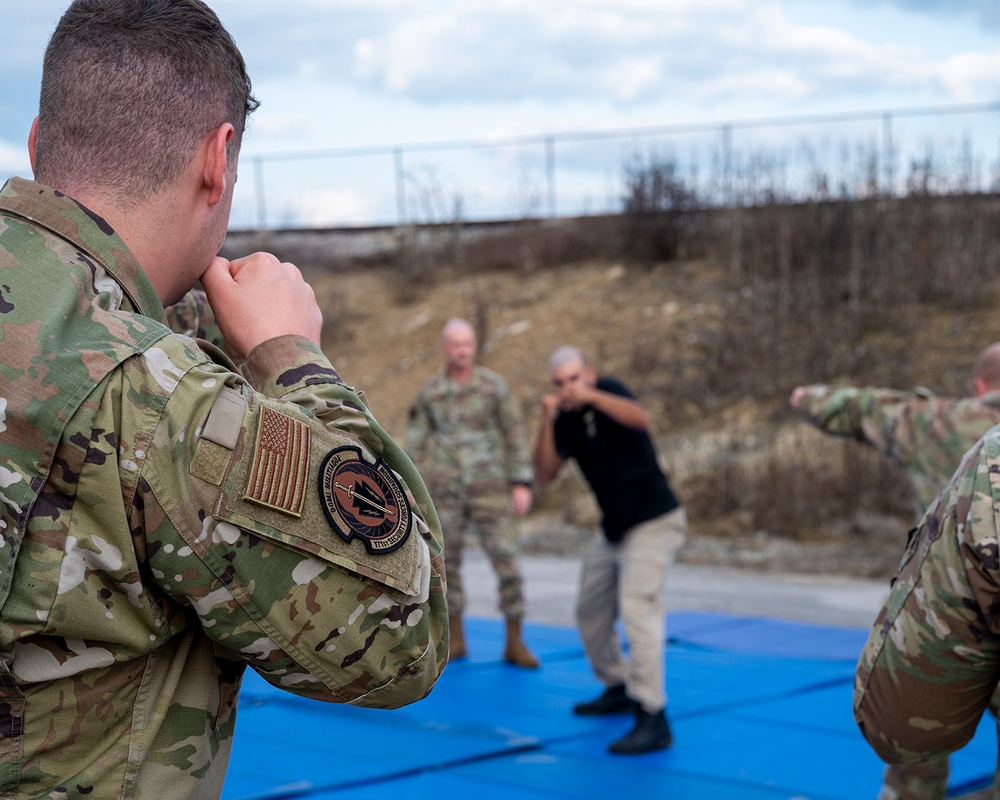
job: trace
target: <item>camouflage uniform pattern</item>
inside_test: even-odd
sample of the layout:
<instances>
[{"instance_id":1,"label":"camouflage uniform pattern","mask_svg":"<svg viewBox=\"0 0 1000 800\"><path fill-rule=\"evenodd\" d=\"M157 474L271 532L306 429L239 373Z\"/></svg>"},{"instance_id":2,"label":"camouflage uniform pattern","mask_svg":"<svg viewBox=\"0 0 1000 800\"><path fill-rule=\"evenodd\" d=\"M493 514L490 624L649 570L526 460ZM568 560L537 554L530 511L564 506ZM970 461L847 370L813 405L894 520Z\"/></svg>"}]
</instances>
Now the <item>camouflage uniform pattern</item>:
<instances>
[{"instance_id":1,"label":"camouflage uniform pattern","mask_svg":"<svg viewBox=\"0 0 1000 800\"><path fill-rule=\"evenodd\" d=\"M910 539L898 571L859 660L854 690L854 713L860 729L882 759L896 763L941 756L960 748L971 738L1000 681L1000 535L997 516L1000 509L1000 429L993 429L968 453L953 478Z\"/></svg>"},{"instance_id":2,"label":"camouflage uniform pattern","mask_svg":"<svg viewBox=\"0 0 1000 800\"><path fill-rule=\"evenodd\" d=\"M373 707L396 707L429 693L447 660L448 638L439 522L420 476L314 344L298 336L279 337L257 346L238 370L213 346L171 332L154 288L122 241L101 218L40 184L13 178L0 193L0 715L0 798L212 798L220 795L232 738L238 689L247 663L275 686L306 697ZM410 535L396 551L374 556L357 540L347 541L324 516L317 473L325 453L350 446L368 463L381 456L394 471L413 513ZM248 472L266 445L258 439L258 419L273 413L305 432L308 448L303 480L276 481L304 489L298 516L248 501Z\"/></svg>"},{"instance_id":3,"label":"camouflage uniform pattern","mask_svg":"<svg viewBox=\"0 0 1000 800\"><path fill-rule=\"evenodd\" d=\"M916 520L920 519L953 475L964 455L987 430L1000 422L1000 393L989 393L977 398L944 398L887 389L820 386L807 387L799 406L810 421L826 432L853 438L874 448L906 469L914 493ZM949 767L947 757L942 757L916 764L888 767L877 800L942 800L946 796Z\"/></svg>"},{"instance_id":4,"label":"camouflage uniform pattern","mask_svg":"<svg viewBox=\"0 0 1000 800\"><path fill-rule=\"evenodd\" d=\"M915 518L919 520L954 473L964 454L987 430L1000 422L1000 393L992 392L977 398L951 398L930 396L888 389L844 387L817 385L806 388L799 408L810 422L828 433L852 438L869 445L905 468L914 492Z\"/></svg>"},{"instance_id":5,"label":"camouflage uniform pattern","mask_svg":"<svg viewBox=\"0 0 1000 800\"><path fill-rule=\"evenodd\" d=\"M499 605L505 617L520 619L524 613L523 585L518 560L518 527L510 509L510 488L517 483L531 484L533 471L521 409L504 380L494 372L475 365L468 383L455 382L443 371L429 380L421 389L411 410L406 433L406 449L420 467L431 491L444 532L449 607L451 614L461 614L466 604L460 571L466 529L475 529L499 579Z\"/></svg>"},{"instance_id":6,"label":"camouflage uniform pattern","mask_svg":"<svg viewBox=\"0 0 1000 800\"><path fill-rule=\"evenodd\" d=\"M207 342L222 350L231 360L238 360L238 356L229 348L216 322L214 313L203 290L192 290L176 303L164 308L166 323L171 331Z\"/></svg>"}]
</instances>

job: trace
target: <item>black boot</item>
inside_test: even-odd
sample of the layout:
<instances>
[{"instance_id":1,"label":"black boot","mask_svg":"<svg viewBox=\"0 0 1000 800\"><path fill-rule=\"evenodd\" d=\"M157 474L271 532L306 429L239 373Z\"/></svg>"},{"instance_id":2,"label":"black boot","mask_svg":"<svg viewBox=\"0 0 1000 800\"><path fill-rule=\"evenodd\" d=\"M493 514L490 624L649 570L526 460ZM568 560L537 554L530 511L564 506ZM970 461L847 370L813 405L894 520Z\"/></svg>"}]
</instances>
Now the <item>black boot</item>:
<instances>
[{"instance_id":1,"label":"black boot","mask_svg":"<svg viewBox=\"0 0 1000 800\"><path fill-rule=\"evenodd\" d=\"M623 685L606 688L602 695L591 701L576 704L573 709L574 714L578 715L591 716L614 714L634 713L637 707L636 702L627 696Z\"/></svg>"},{"instance_id":2,"label":"black boot","mask_svg":"<svg viewBox=\"0 0 1000 800\"><path fill-rule=\"evenodd\" d=\"M646 712L639 706L636 712L636 724L632 731L623 738L612 743L609 748L611 753L634 755L668 748L672 743L672 736L664 709L651 714Z\"/></svg>"}]
</instances>

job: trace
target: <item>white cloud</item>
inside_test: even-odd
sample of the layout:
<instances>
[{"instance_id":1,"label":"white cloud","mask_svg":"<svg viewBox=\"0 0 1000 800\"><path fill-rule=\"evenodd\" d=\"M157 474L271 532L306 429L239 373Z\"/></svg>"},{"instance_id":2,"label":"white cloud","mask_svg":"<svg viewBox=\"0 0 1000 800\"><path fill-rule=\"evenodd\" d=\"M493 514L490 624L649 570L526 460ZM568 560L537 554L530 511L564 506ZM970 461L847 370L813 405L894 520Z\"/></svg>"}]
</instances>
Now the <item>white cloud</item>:
<instances>
[{"instance_id":1,"label":"white cloud","mask_svg":"<svg viewBox=\"0 0 1000 800\"><path fill-rule=\"evenodd\" d=\"M252 121L233 216L253 223L257 218L253 154L454 140L575 130L625 128L813 113L994 100L1000 87L1000 54L985 6L1000 5L984 0L975 13L959 13L953 0L913 3L903 0L600 0L283 0L209 0L244 52L262 106ZM267 216L272 220L360 222L372 207L391 217L395 209L395 168L392 153L368 158L268 163L262 186L267 196ZM67 0L36 0L31 4L11 4L18 30L32 33L31 44L15 43L0 55L0 65L15 78L0 104L0 168L27 174L24 140L37 103L37 82L44 39ZM470 185L480 163L449 152L440 163L455 168ZM570 181L566 165L577 151L559 147L560 191ZM544 170L542 148L534 148L530 170ZM406 168L436 156L407 153ZM527 158L511 148L512 164ZM475 189L464 190L472 205Z\"/></svg>"},{"instance_id":2,"label":"white cloud","mask_svg":"<svg viewBox=\"0 0 1000 800\"><path fill-rule=\"evenodd\" d=\"M1000 50L991 53L971 52L958 54L944 61L936 76L949 96L960 102L974 102L985 96L995 98L1000 92Z\"/></svg>"},{"instance_id":3,"label":"white cloud","mask_svg":"<svg viewBox=\"0 0 1000 800\"><path fill-rule=\"evenodd\" d=\"M341 225L352 225L363 224L371 219L372 211L369 198L357 191L328 189L304 192L288 203L289 214L294 215L298 223L305 226L336 224Z\"/></svg>"},{"instance_id":4,"label":"white cloud","mask_svg":"<svg viewBox=\"0 0 1000 800\"><path fill-rule=\"evenodd\" d=\"M933 58L917 43L892 38L892 31L853 31L831 24L798 21L789 16L790 5L771 0L572 0L507 0L498 3L454 2L395 9L392 15L368 17L365 34L349 44L350 69L337 80L353 80L356 89L432 104L462 103L480 105L531 100L558 103L576 99L622 106L719 95L728 86L743 92L754 74L768 79L752 89L755 97L777 101L891 89L922 94L946 103L953 92L968 96L969 83L956 85L950 59Z\"/></svg>"}]
</instances>

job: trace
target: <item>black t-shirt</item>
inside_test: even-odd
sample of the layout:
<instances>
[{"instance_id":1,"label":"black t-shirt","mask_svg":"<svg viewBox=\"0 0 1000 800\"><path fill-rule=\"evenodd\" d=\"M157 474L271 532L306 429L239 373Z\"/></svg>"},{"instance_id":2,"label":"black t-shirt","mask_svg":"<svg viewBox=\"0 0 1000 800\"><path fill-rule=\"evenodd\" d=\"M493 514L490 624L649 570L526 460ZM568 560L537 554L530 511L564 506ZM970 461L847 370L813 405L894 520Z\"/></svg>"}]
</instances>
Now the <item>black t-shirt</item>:
<instances>
[{"instance_id":1,"label":"black t-shirt","mask_svg":"<svg viewBox=\"0 0 1000 800\"><path fill-rule=\"evenodd\" d=\"M655 449L648 434L622 425L589 405L579 410L570 412L563 411L557 416L554 429L556 450L562 458L575 458L592 489L603 514L602 527L609 541L620 542L629 529L675 509L679 504L658 464ZM629 398L634 397L623 384L612 378L598 378L597 389Z\"/></svg>"}]
</instances>

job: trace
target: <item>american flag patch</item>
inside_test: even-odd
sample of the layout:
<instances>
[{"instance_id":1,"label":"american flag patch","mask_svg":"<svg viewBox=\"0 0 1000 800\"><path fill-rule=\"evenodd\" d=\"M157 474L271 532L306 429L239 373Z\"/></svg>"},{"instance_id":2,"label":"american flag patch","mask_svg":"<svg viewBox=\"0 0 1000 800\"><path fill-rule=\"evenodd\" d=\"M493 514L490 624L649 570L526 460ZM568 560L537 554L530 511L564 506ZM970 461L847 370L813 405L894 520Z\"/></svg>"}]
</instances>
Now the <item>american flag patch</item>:
<instances>
[{"instance_id":1,"label":"american flag patch","mask_svg":"<svg viewBox=\"0 0 1000 800\"><path fill-rule=\"evenodd\" d=\"M262 407L258 422L257 436L252 467L244 497L248 501L298 517L302 512L309 461L310 441L310 431L306 424L266 407Z\"/></svg>"}]
</instances>

